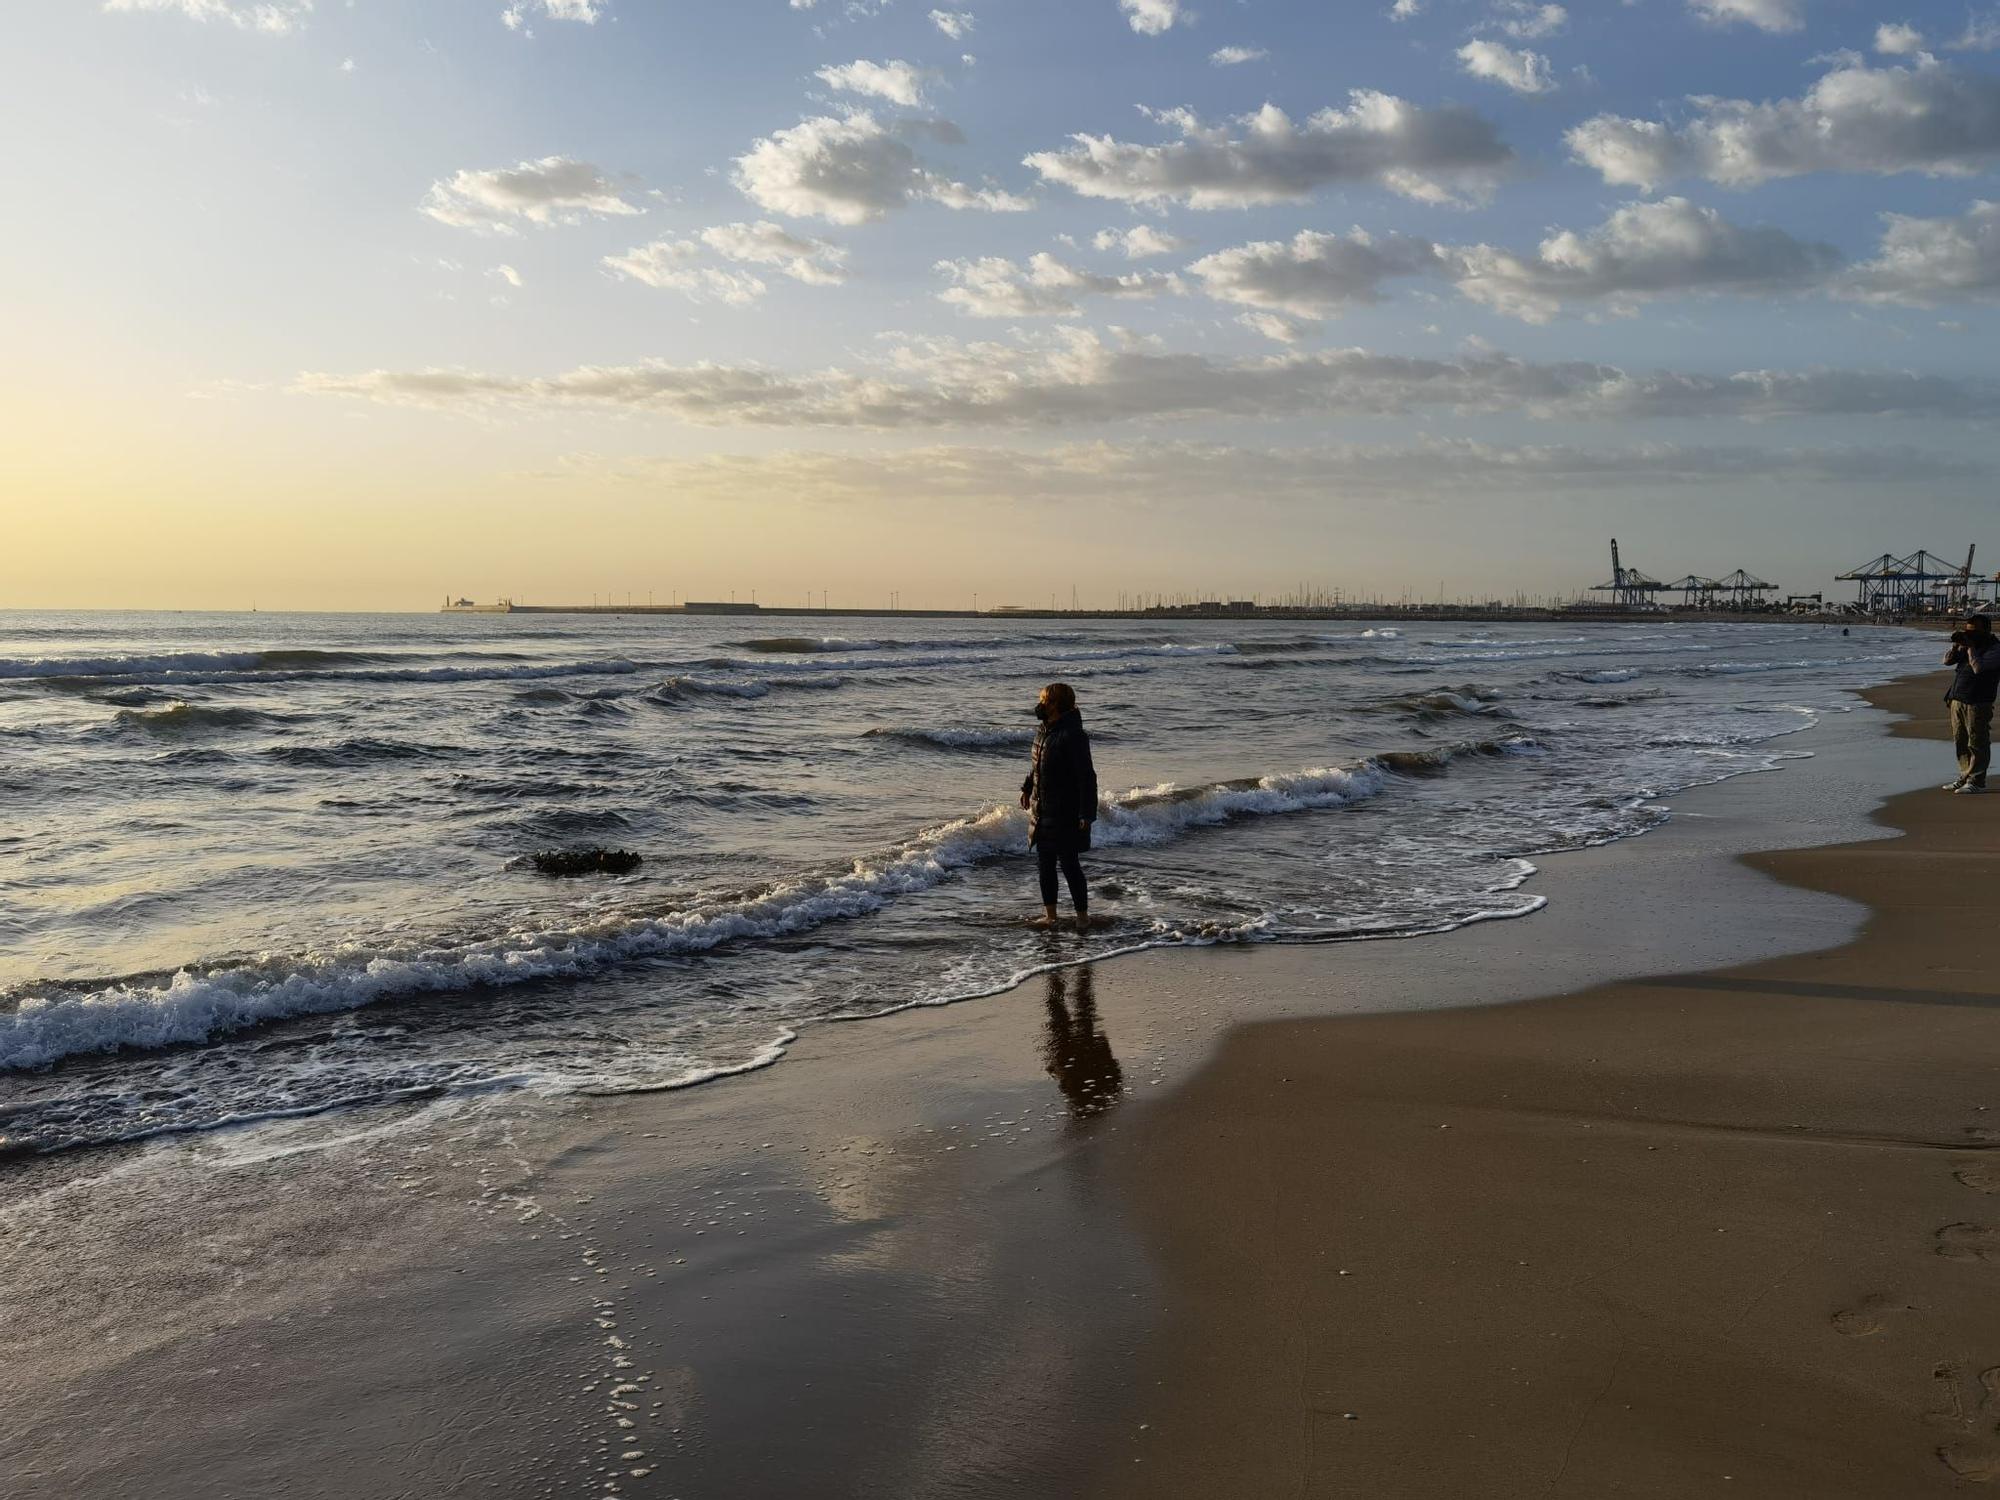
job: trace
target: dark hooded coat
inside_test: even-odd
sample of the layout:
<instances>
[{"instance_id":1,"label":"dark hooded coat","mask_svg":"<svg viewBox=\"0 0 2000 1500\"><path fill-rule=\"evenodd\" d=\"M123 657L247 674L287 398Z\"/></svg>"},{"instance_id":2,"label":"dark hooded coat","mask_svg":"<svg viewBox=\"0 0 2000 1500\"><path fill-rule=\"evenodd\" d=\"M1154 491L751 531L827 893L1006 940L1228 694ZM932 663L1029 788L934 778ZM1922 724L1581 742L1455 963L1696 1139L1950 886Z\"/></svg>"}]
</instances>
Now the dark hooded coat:
<instances>
[{"instance_id":1,"label":"dark hooded coat","mask_svg":"<svg viewBox=\"0 0 2000 1500\"><path fill-rule=\"evenodd\" d=\"M1090 828L1098 812L1098 786L1089 744L1079 712L1073 709L1038 728L1032 768L1021 789L1029 799L1030 845L1056 853L1079 852L1090 848Z\"/></svg>"}]
</instances>

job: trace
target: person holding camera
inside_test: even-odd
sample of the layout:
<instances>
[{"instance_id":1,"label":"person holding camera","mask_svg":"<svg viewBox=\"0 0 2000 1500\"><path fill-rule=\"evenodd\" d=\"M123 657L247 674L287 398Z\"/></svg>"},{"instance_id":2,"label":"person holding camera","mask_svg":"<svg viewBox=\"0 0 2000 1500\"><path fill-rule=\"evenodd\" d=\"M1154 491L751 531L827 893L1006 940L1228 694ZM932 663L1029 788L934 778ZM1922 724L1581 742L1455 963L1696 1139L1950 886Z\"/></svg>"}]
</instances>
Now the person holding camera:
<instances>
[{"instance_id":1,"label":"person holding camera","mask_svg":"<svg viewBox=\"0 0 2000 1500\"><path fill-rule=\"evenodd\" d=\"M1990 758L1991 726L1996 694L2000 692L2000 643L1986 614L1971 615L1953 635L1943 663L1956 669L1953 682L1946 695L1960 775L1943 789L1960 794L1984 793Z\"/></svg>"}]
</instances>

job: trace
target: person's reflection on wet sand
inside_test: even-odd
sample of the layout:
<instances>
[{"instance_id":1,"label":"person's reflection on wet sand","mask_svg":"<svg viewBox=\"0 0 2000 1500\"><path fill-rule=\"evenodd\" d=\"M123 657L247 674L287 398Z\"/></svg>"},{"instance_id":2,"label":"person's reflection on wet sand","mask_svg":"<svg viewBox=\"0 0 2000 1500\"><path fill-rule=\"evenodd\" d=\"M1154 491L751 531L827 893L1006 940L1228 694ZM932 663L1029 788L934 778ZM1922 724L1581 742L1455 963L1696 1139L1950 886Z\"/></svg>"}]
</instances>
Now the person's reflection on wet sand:
<instances>
[{"instance_id":1,"label":"person's reflection on wet sand","mask_svg":"<svg viewBox=\"0 0 2000 1500\"><path fill-rule=\"evenodd\" d=\"M1083 1120L1103 1112L1117 1102L1123 1093L1122 1071L1109 1042L1098 1028L1092 969L1087 966L1074 971L1054 970L1047 975L1048 1032L1043 1045L1047 1069L1064 1095L1073 1116Z\"/></svg>"}]
</instances>

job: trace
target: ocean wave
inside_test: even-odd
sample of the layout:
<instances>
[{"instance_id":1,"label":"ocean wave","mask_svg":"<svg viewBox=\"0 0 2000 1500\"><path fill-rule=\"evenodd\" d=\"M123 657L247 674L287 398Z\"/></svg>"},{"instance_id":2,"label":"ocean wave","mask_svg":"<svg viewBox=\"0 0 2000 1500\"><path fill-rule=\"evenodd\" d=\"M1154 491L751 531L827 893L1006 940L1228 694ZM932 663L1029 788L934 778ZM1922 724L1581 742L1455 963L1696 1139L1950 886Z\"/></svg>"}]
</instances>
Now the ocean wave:
<instances>
[{"instance_id":1,"label":"ocean wave","mask_svg":"<svg viewBox=\"0 0 2000 1500\"><path fill-rule=\"evenodd\" d=\"M1553 673L1553 677L1560 680L1587 684L1610 685L1632 682L1644 675L1640 668L1615 668Z\"/></svg>"},{"instance_id":2,"label":"ocean wave","mask_svg":"<svg viewBox=\"0 0 2000 1500\"><path fill-rule=\"evenodd\" d=\"M1034 727L964 727L888 726L872 728L864 732L864 737L893 739L949 750L987 750L1027 747L1035 741Z\"/></svg>"},{"instance_id":3,"label":"ocean wave","mask_svg":"<svg viewBox=\"0 0 2000 1500\"><path fill-rule=\"evenodd\" d=\"M113 720L114 728L158 735L168 735L213 730L250 728L275 722L274 716L247 708L192 704L178 699L155 709L128 709L120 711Z\"/></svg>"},{"instance_id":4,"label":"ocean wave","mask_svg":"<svg viewBox=\"0 0 2000 1500\"><path fill-rule=\"evenodd\" d=\"M649 695L655 702L671 702L692 697L717 696L744 699L761 699L775 690L806 689L835 690L845 685L845 678L835 675L791 678L763 676L724 676L698 673L677 675L664 679Z\"/></svg>"},{"instance_id":5,"label":"ocean wave","mask_svg":"<svg viewBox=\"0 0 2000 1500\"><path fill-rule=\"evenodd\" d=\"M26 996L0 1018L0 1071L42 1068L82 1054L196 1044L283 1019L353 1010L396 998L586 975L642 959L701 954L726 944L788 937L878 910L890 902L934 887L981 862L1026 851L1027 815L1014 807L993 808L932 827L881 855L856 859L843 871L779 881L747 894L648 917L617 916L570 928L512 933L501 939L427 946L356 948L202 972L186 968L157 983L124 981L93 989ZM1102 847L1157 846L1188 832L1248 818L1348 806L1378 795L1393 774L1377 760L1348 767L1328 767L1194 786L1165 783L1104 799L1094 841Z\"/></svg>"},{"instance_id":6,"label":"ocean wave","mask_svg":"<svg viewBox=\"0 0 2000 1500\"><path fill-rule=\"evenodd\" d=\"M93 693L113 684L199 685L306 681L439 683L549 679L597 675L625 675L672 665L666 662L642 663L623 658L534 664L510 655L453 665L401 666L332 666L317 667L261 665L268 657L335 656L331 653L184 653L166 656L0 662L0 679L30 680L46 690ZM396 658L353 653L344 660L388 662Z\"/></svg>"},{"instance_id":7,"label":"ocean wave","mask_svg":"<svg viewBox=\"0 0 2000 1500\"><path fill-rule=\"evenodd\" d=\"M1371 713L1404 713L1426 721L1456 716L1475 717L1512 717L1510 711L1501 705L1501 693L1473 684L1463 684L1456 687L1439 688L1425 693L1400 695L1375 703L1360 706L1361 711Z\"/></svg>"},{"instance_id":8,"label":"ocean wave","mask_svg":"<svg viewBox=\"0 0 2000 1500\"><path fill-rule=\"evenodd\" d=\"M1246 640L1233 643L1236 653L1248 656L1289 655L1316 652L1325 649L1326 642L1318 638L1305 639L1267 640Z\"/></svg>"},{"instance_id":9,"label":"ocean wave","mask_svg":"<svg viewBox=\"0 0 2000 1500\"><path fill-rule=\"evenodd\" d=\"M762 654L801 654L857 652L893 649L897 643L832 637L783 636L779 637L754 638L735 643L739 648Z\"/></svg>"},{"instance_id":10,"label":"ocean wave","mask_svg":"<svg viewBox=\"0 0 2000 1500\"><path fill-rule=\"evenodd\" d=\"M357 737L330 744L273 746L261 751L266 758L288 765L308 769L351 769L371 764L394 761L455 758L473 753L469 748L422 744L404 741Z\"/></svg>"},{"instance_id":11,"label":"ocean wave","mask_svg":"<svg viewBox=\"0 0 2000 1500\"><path fill-rule=\"evenodd\" d=\"M907 672L924 669L993 665L1022 668L1040 674L1054 674L1068 666L1099 667L1103 664L1166 658L1204 658L1236 654L1236 647L1230 642L1186 643L1158 642L1033 653L1007 642L995 642L993 650L933 650L890 652L857 660L844 654L830 660L740 660L728 657L709 658L699 665L714 670L743 673L778 673L807 675L829 671L846 672L876 671Z\"/></svg>"}]
</instances>

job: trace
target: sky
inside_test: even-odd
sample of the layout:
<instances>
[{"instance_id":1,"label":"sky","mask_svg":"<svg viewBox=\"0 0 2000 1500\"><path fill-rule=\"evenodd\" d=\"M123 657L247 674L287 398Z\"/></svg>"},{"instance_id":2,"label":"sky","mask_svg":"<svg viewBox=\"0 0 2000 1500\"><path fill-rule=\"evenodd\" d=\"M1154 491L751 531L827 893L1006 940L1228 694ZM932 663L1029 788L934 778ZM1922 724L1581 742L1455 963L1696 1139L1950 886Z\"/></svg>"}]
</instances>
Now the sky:
<instances>
[{"instance_id":1,"label":"sky","mask_svg":"<svg viewBox=\"0 0 2000 1500\"><path fill-rule=\"evenodd\" d=\"M0 607L431 609L445 594L551 603L630 596L946 607L1185 594L1274 597L1304 585L1385 600L1569 595L1608 576L1607 539L1659 578L1747 569L1803 594L1880 552L1999 550L1994 423L2000 412L2000 8L1811 0L779 0L46 0L9 11L0 308Z\"/></svg>"}]
</instances>

